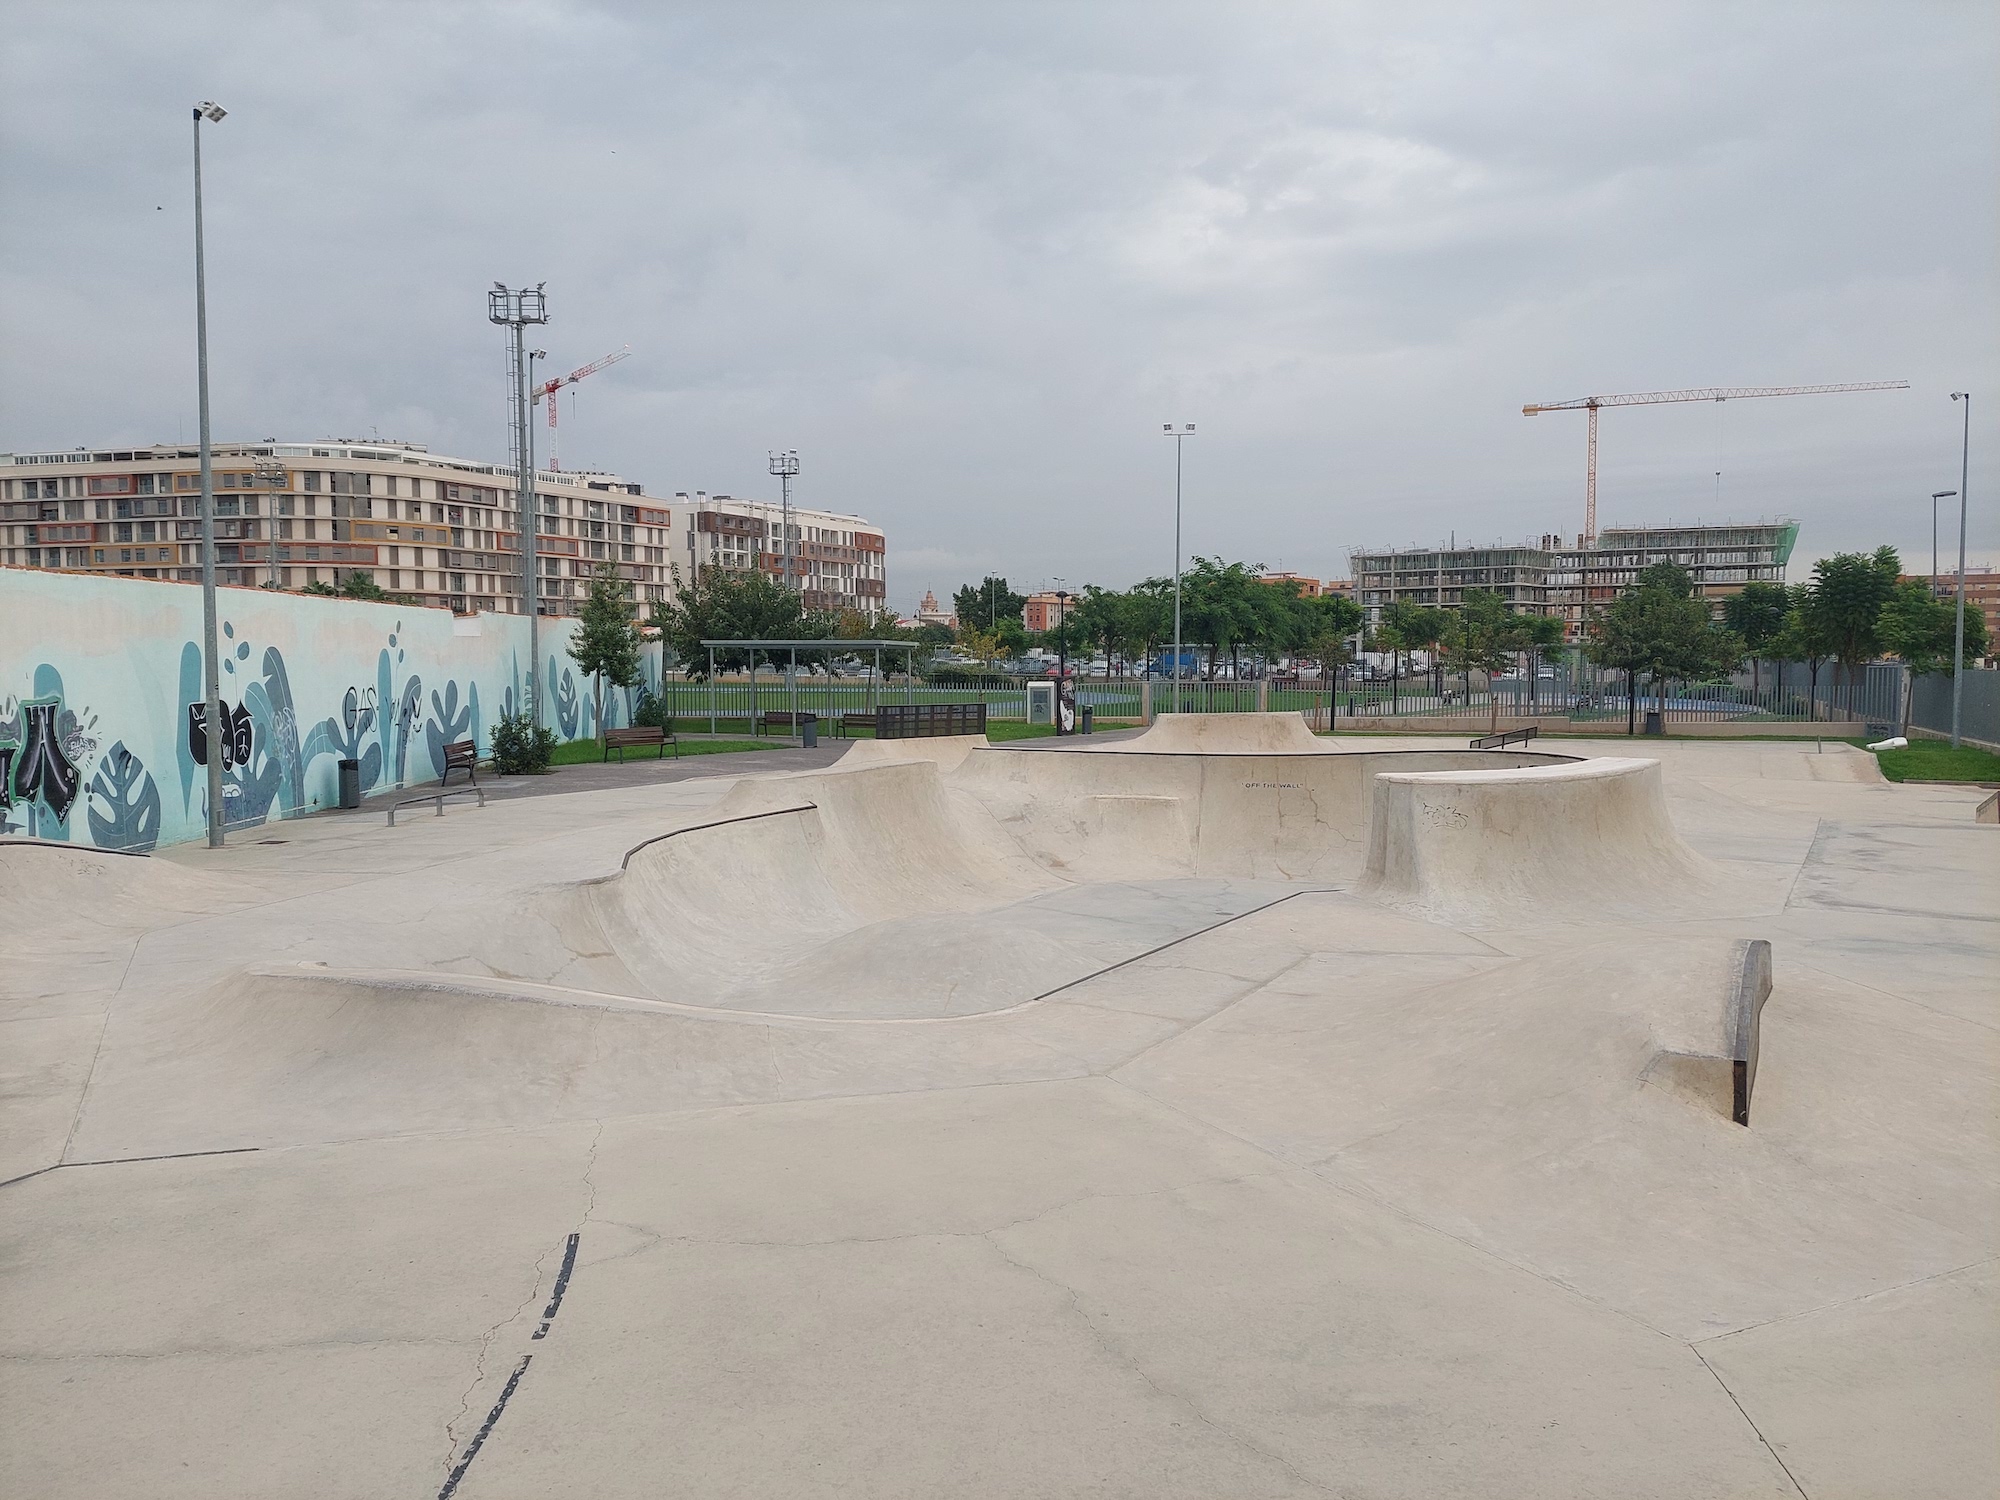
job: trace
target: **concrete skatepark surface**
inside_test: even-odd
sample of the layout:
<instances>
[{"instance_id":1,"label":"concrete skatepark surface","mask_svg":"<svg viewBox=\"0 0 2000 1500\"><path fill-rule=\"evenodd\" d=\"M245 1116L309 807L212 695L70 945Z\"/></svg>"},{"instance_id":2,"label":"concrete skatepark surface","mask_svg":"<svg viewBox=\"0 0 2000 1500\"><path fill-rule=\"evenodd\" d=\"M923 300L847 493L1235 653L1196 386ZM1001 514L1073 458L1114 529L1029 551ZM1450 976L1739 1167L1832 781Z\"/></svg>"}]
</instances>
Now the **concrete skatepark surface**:
<instances>
[{"instance_id":1,"label":"concrete skatepark surface","mask_svg":"<svg viewBox=\"0 0 2000 1500\"><path fill-rule=\"evenodd\" d=\"M38 1496L1059 1495L1986 1496L1997 1472L1996 853L1975 789L1890 785L1850 746L1605 740L1472 754L1458 742L1313 739L1295 717L1214 715L1106 744L1015 750L962 740L857 743L831 768L524 797L405 823L318 818L148 859L0 843L4 1298L0 1493ZM1754 939L1773 962L1750 1126L1729 1118L1729 994Z\"/></svg>"}]
</instances>

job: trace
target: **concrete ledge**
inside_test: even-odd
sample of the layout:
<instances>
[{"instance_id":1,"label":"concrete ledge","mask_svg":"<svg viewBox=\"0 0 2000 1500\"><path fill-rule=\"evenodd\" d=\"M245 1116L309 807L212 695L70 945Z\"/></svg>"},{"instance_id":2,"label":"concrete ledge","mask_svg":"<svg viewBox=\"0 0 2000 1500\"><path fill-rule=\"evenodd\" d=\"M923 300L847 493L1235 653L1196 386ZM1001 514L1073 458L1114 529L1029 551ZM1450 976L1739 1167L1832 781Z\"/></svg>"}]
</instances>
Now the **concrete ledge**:
<instances>
[{"instance_id":1,"label":"concrete ledge","mask_svg":"<svg viewBox=\"0 0 2000 1500\"><path fill-rule=\"evenodd\" d=\"M1735 991L1731 999L1730 1012L1732 1039L1732 1120L1746 1127L1750 1124L1750 1104L1758 1066L1761 1011L1772 987L1771 945L1766 939L1746 940L1741 946Z\"/></svg>"},{"instance_id":2,"label":"concrete ledge","mask_svg":"<svg viewBox=\"0 0 2000 1500\"><path fill-rule=\"evenodd\" d=\"M1762 939L1736 942L1720 975L1711 966L1683 975L1685 994L1672 1015L1655 1019L1658 1046L1641 1078L1747 1128L1758 1065L1761 1012L1771 990L1771 946Z\"/></svg>"},{"instance_id":3,"label":"concrete ledge","mask_svg":"<svg viewBox=\"0 0 2000 1500\"><path fill-rule=\"evenodd\" d=\"M1711 903L1715 871L1680 839L1668 815L1657 759L1603 758L1500 770L1384 772L1374 779L1367 862L1358 891L1440 922L1475 925L1530 916L1597 914L1613 910L1650 914Z\"/></svg>"}]
</instances>

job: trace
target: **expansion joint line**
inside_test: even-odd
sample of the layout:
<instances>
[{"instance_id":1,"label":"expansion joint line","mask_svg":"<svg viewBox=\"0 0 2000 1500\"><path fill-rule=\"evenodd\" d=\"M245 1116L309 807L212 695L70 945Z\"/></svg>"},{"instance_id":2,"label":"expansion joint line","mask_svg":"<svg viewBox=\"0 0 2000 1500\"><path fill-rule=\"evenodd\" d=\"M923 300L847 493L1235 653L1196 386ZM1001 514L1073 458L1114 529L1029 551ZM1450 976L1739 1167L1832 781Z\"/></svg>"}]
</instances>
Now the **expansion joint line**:
<instances>
[{"instance_id":1,"label":"expansion joint line","mask_svg":"<svg viewBox=\"0 0 2000 1500\"><path fill-rule=\"evenodd\" d=\"M1690 1342L1688 1346L1726 1394L1760 1442L1778 1465L1802 1500L1809 1499L1796 1477L1768 1439L1721 1376L1707 1360L1700 1348Z\"/></svg>"}]
</instances>

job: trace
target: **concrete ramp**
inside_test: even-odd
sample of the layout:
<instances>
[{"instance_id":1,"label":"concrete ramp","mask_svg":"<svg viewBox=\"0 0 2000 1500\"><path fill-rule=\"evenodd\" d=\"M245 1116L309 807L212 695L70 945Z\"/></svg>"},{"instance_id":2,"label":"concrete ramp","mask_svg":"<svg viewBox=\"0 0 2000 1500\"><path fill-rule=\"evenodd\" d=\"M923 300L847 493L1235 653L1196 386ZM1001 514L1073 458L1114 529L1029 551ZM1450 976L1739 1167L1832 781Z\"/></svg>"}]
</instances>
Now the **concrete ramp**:
<instances>
[{"instance_id":1,"label":"concrete ramp","mask_svg":"<svg viewBox=\"0 0 2000 1500\"><path fill-rule=\"evenodd\" d=\"M837 763L838 769L845 771L858 770L882 764L900 764L918 761L934 764L946 771L957 768L973 750L986 747L989 742L983 734L973 735L925 737L886 740L860 739L853 741Z\"/></svg>"},{"instance_id":2,"label":"concrete ramp","mask_svg":"<svg viewBox=\"0 0 2000 1500\"><path fill-rule=\"evenodd\" d=\"M14 929L62 930L72 926L134 930L154 926L176 914L206 914L258 900L256 889L240 879L192 870L169 860L41 841L0 839L0 907Z\"/></svg>"},{"instance_id":3,"label":"concrete ramp","mask_svg":"<svg viewBox=\"0 0 2000 1500\"><path fill-rule=\"evenodd\" d=\"M1145 732L1131 739L1105 744L1104 751L1131 753L1230 754L1329 754L1331 749L1314 735L1299 712L1281 713L1161 713Z\"/></svg>"},{"instance_id":4,"label":"concrete ramp","mask_svg":"<svg viewBox=\"0 0 2000 1500\"><path fill-rule=\"evenodd\" d=\"M1158 867L1137 867L1118 883L1084 889L1026 855L982 807L947 792L935 762L912 760L745 781L723 799L714 821L677 831L633 849L621 874L580 888L587 914L649 995L676 1003L765 1014L853 1019L920 1019L977 1014L1006 1008L1281 897L1288 888L1233 881L1162 881Z\"/></svg>"},{"instance_id":5,"label":"concrete ramp","mask_svg":"<svg viewBox=\"0 0 2000 1500\"><path fill-rule=\"evenodd\" d=\"M1657 760L1600 759L1580 763L1501 770L1445 770L1385 773L1375 778L1366 870L1358 890L1398 907L1453 925L1474 926L1530 918L1559 922L1581 914L1645 916L1695 912L1713 906L1725 881L1719 868L1686 845L1670 821Z\"/></svg>"},{"instance_id":6,"label":"concrete ramp","mask_svg":"<svg viewBox=\"0 0 2000 1500\"><path fill-rule=\"evenodd\" d=\"M968 793L1035 862L1078 880L1150 878L1173 874L1321 882L1353 879L1364 869L1374 779L1385 772L1518 767L1568 763L1566 758L1538 752L1455 750L1281 753L1080 753L991 749L974 751L950 779L950 786ZM1191 718L1273 720L1288 716L1187 715Z\"/></svg>"}]
</instances>

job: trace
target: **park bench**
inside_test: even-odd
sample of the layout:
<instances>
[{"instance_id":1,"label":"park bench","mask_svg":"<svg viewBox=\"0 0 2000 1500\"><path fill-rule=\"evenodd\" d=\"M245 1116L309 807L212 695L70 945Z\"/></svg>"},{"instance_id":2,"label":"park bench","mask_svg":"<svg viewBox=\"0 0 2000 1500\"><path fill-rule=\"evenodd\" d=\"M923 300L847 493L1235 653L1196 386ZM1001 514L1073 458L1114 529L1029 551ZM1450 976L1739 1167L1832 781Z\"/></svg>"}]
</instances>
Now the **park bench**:
<instances>
[{"instance_id":1,"label":"park bench","mask_svg":"<svg viewBox=\"0 0 2000 1500\"><path fill-rule=\"evenodd\" d=\"M782 727L788 734L800 731L806 723L817 723L818 714L807 711L778 710L762 712L758 720L760 728L753 729L753 733L768 734Z\"/></svg>"},{"instance_id":2,"label":"park bench","mask_svg":"<svg viewBox=\"0 0 2000 1500\"><path fill-rule=\"evenodd\" d=\"M439 785L445 784L454 770L461 770L467 773L470 782L476 785L477 750L475 741L469 739L447 744L444 748L444 765Z\"/></svg>"},{"instance_id":3,"label":"park bench","mask_svg":"<svg viewBox=\"0 0 2000 1500\"><path fill-rule=\"evenodd\" d=\"M1538 726L1530 726L1472 740L1470 748L1476 750L1504 749L1511 744L1521 744L1538 737Z\"/></svg>"},{"instance_id":4,"label":"park bench","mask_svg":"<svg viewBox=\"0 0 2000 1500\"><path fill-rule=\"evenodd\" d=\"M877 715L871 712L844 712L839 717L837 735L842 738L853 737L861 730L875 731L878 725Z\"/></svg>"},{"instance_id":5,"label":"park bench","mask_svg":"<svg viewBox=\"0 0 2000 1500\"><path fill-rule=\"evenodd\" d=\"M622 762L628 749L635 747L659 746L657 758L664 758L666 747L671 744L678 758L678 741L676 735L659 725L642 725L629 728L606 730L603 758L607 763L612 750L616 749Z\"/></svg>"}]
</instances>

